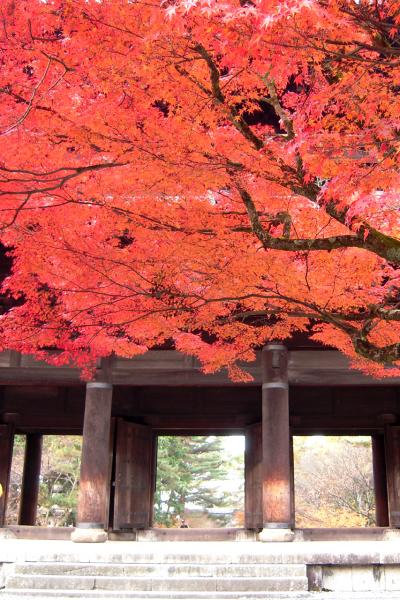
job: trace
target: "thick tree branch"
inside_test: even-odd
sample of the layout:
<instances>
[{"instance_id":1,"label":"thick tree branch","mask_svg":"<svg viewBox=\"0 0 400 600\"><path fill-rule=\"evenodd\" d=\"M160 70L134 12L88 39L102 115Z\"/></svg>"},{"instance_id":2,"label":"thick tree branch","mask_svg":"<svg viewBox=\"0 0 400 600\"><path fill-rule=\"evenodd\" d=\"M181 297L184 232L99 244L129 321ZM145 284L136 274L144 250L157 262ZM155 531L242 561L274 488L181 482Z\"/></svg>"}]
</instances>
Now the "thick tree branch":
<instances>
[{"instance_id":1,"label":"thick tree branch","mask_svg":"<svg viewBox=\"0 0 400 600\"><path fill-rule=\"evenodd\" d=\"M265 249L271 249L287 251L329 251L341 248L348 248L352 247L364 249L374 253L395 264L400 264L400 241L385 235L372 228L367 225L363 226L370 232L368 236L364 235L365 229L361 228L356 235L339 235L326 238L294 239L290 239L286 237L280 238L274 237L267 232L261 222L253 200L248 192L236 182L236 187L247 211L252 229L255 234ZM328 215L333 216L338 214L333 205L329 210ZM345 218L336 218L337 221L343 222Z\"/></svg>"},{"instance_id":2,"label":"thick tree branch","mask_svg":"<svg viewBox=\"0 0 400 600\"><path fill-rule=\"evenodd\" d=\"M287 139L292 140L295 136L293 122L290 118L287 113L282 106L279 100L274 82L266 76L264 76L261 78L265 85L269 94L269 96L263 99L272 107L279 118L281 122L287 133Z\"/></svg>"},{"instance_id":3,"label":"thick tree branch","mask_svg":"<svg viewBox=\"0 0 400 600\"><path fill-rule=\"evenodd\" d=\"M363 247L368 250L395 264L400 265L400 240L382 233L377 230L364 221L358 231L358 237L363 239ZM347 215L347 210L339 210L336 203L332 201L324 204L320 203L321 207L325 209L328 215L349 228L346 217Z\"/></svg>"},{"instance_id":4,"label":"thick tree branch","mask_svg":"<svg viewBox=\"0 0 400 600\"><path fill-rule=\"evenodd\" d=\"M259 150L264 147L263 141L257 136L254 133L236 109L235 107L227 105L224 95L222 92L220 84L220 75L219 70L212 57L202 44L197 43L194 47L194 50L204 59L208 67L210 75L211 91L208 91L208 95L214 100L214 102L222 106L226 109L228 118L236 129L247 139L256 150ZM201 86L203 92L205 87Z\"/></svg>"},{"instance_id":5,"label":"thick tree branch","mask_svg":"<svg viewBox=\"0 0 400 600\"><path fill-rule=\"evenodd\" d=\"M237 189L247 210L252 230L262 244L265 249L270 249L288 251L319 251L323 250L327 251L347 247L353 247L364 248L364 241L357 236L353 235L343 235L333 236L326 238L292 239L285 237L275 238L264 229L253 201L249 193L237 183Z\"/></svg>"},{"instance_id":6,"label":"thick tree branch","mask_svg":"<svg viewBox=\"0 0 400 600\"><path fill-rule=\"evenodd\" d=\"M125 166L128 163L116 162L110 162L84 166L80 167L61 167L57 169L45 172L32 171L21 169L13 169L0 166L0 173L3 177L0 181L0 196L10 196L31 195L39 193L46 193L61 188L69 181L84 174L101 170ZM15 186L20 186L16 189L15 190ZM2 187L2 184L7 187Z\"/></svg>"},{"instance_id":7,"label":"thick tree branch","mask_svg":"<svg viewBox=\"0 0 400 600\"><path fill-rule=\"evenodd\" d=\"M356 353L364 358L380 364L385 364L390 365L399 361L400 361L400 343L391 344L391 345L380 347L372 343L362 336L353 336L353 343Z\"/></svg>"}]
</instances>

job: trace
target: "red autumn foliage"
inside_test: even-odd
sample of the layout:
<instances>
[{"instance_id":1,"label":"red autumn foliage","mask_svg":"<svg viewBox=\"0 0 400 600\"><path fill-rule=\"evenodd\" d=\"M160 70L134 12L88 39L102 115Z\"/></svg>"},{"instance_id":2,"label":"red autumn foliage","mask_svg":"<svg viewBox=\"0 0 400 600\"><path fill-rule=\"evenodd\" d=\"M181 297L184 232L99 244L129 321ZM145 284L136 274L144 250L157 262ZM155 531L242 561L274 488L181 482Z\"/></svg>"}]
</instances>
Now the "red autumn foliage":
<instances>
[{"instance_id":1,"label":"red autumn foliage","mask_svg":"<svg viewBox=\"0 0 400 600\"><path fill-rule=\"evenodd\" d=\"M378 375L400 373L400 291L400 200L400 2L391 0L195 0L136 1L122 0L4 0L0 12L0 136L1 239L15 258L12 275L4 282L3 291L22 301L0 318L1 345L42 356L48 347L59 348L58 362L73 360L84 367L112 352L127 358L172 339L178 349L198 356L208 371L227 365L233 378L246 377L235 362L254 358L254 349L271 339L285 339L299 330L348 354L359 367Z\"/></svg>"}]
</instances>

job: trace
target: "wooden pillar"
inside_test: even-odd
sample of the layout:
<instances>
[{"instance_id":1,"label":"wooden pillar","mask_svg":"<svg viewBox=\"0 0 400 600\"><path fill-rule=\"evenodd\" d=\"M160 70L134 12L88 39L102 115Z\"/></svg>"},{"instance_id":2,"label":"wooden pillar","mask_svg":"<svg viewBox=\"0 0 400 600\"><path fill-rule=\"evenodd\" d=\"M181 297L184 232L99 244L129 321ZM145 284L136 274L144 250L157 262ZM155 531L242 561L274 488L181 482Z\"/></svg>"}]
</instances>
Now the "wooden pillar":
<instances>
[{"instance_id":1,"label":"wooden pillar","mask_svg":"<svg viewBox=\"0 0 400 600\"><path fill-rule=\"evenodd\" d=\"M86 393L81 464L77 527L82 530L104 530L108 522L107 512L109 503L108 499L109 495L110 475L109 462L110 458L109 449L111 418L112 392L112 385L104 382L89 382L86 388ZM90 532L87 539L83 539L84 536L72 536L73 541L105 541L106 538L90 539Z\"/></svg>"},{"instance_id":2,"label":"wooden pillar","mask_svg":"<svg viewBox=\"0 0 400 600\"><path fill-rule=\"evenodd\" d=\"M27 525L34 526L36 523L40 478L42 450L42 440L43 438L41 434L26 434L26 441L22 485L20 506L18 522L21 525Z\"/></svg>"},{"instance_id":3,"label":"wooden pillar","mask_svg":"<svg viewBox=\"0 0 400 600\"><path fill-rule=\"evenodd\" d=\"M293 526L292 475L292 467L290 441L289 418L288 356L287 350L283 345L276 343L265 346L262 352L262 368L263 374L262 397L262 481L263 527L264 535L262 539L278 539L287 540L294 538L286 533L279 534L279 530L290 531Z\"/></svg>"},{"instance_id":4,"label":"wooden pillar","mask_svg":"<svg viewBox=\"0 0 400 600\"><path fill-rule=\"evenodd\" d=\"M385 527L389 526L388 502L386 474L385 445L384 436L377 434L371 437L372 445L373 472L374 486L375 500L376 526L381 527Z\"/></svg>"},{"instance_id":5,"label":"wooden pillar","mask_svg":"<svg viewBox=\"0 0 400 600\"><path fill-rule=\"evenodd\" d=\"M253 530L263 530L262 498L262 438L261 423L257 423L246 427L245 452L245 528Z\"/></svg>"},{"instance_id":6,"label":"wooden pillar","mask_svg":"<svg viewBox=\"0 0 400 600\"><path fill-rule=\"evenodd\" d=\"M9 488L11 468L13 450L14 440L14 428L13 424L0 424L0 482L2 489L2 494L0 498L0 527L4 527L7 505L7 501Z\"/></svg>"},{"instance_id":7,"label":"wooden pillar","mask_svg":"<svg viewBox=\"0 0 400 600\"><path fill-rule=\"evenodd\" d=\"M385 427L385 453L386 463L387 485L388 499L389 527L400 528L400 426L393 426L389 425Z\"/></svg>"}]
</instances>

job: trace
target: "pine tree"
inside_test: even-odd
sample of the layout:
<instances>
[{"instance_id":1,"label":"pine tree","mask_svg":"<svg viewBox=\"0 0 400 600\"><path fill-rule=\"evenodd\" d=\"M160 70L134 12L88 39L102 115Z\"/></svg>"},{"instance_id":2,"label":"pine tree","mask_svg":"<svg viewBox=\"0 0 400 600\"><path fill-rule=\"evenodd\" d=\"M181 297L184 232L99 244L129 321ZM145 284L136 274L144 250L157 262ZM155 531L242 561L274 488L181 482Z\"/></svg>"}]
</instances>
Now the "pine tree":
<instances>
[{"instance_id":1,"label":"pine tree","mask_svg":"<svg viewBox=\"0 0 400 600\"><path fill-rule=\"evenodd\" d=\"M205 509L226 507L233 499L231 493L216 488L215 482L226 479L231 466L229 460L224 454L221 437L212 436L176 436L172 437L159 437L158 450L158 462L155 504L155 522L160 525L171 526L179 524L178 518L183 515L187 504L194 504Z\"/></svg>"}]
</instances>

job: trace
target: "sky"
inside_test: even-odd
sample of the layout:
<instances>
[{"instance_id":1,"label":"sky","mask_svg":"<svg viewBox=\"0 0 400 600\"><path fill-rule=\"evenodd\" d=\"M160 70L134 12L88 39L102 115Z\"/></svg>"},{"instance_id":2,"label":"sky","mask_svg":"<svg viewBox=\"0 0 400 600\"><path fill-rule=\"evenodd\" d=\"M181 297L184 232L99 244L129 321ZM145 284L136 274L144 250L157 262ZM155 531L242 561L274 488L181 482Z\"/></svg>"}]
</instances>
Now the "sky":
<instances>
[{"instance_id":1,"label":"sky","mask_svg":"<svg viewBox=\"0 0 400 600\"><path fill-rule=\"evenodd\" d=\"M225 450L233 456L239 456L244 454L245 440L245 436L240 436L235 435L231 436L222 436L222 444Z\"/></svg>"}]
</instances>

